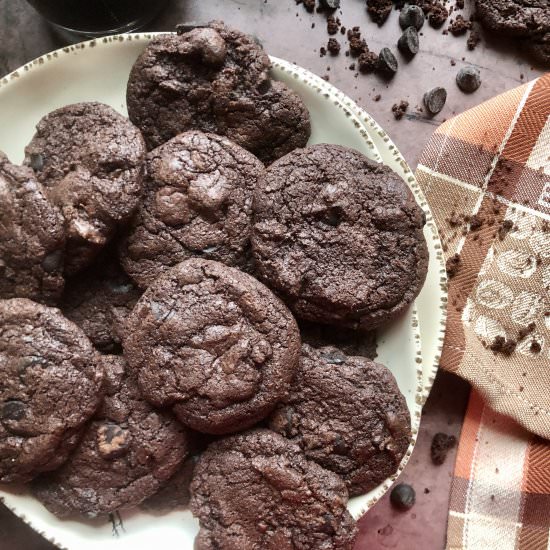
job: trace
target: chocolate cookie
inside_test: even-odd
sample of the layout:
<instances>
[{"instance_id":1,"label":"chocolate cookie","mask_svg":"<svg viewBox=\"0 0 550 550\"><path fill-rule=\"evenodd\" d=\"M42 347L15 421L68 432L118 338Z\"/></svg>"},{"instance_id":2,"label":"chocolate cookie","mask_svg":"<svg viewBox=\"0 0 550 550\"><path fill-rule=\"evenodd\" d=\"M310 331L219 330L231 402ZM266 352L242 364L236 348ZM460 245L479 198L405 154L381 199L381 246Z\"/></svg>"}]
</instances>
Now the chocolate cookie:
<instances>
[{"instance_id":1,"label":"chocolate cookie","mask_svg":"<svg viewBox=\"0 0 550 550\"><path fill-rule=\"evenodd\" d=\"M155 410L141 398L137 383L121 356L104 356L106 375L106 396L102 405L87 428L77 449L60 469L35 480L33 486L34 495L53 513L59 517L66 517L76 514L92 517L135 506L156 492L162 484L174 474L187 455L187 431L169 414Z\"/></svg>"},{"instance_id":2,"label":"chocolate cookie","mask_svg":"<svg viewBox=\"0 0 550 550\"><path fill-rule=\"evenodd\" d=\"M11 164L5 155L0 151L0 298L23 297L46 303L55 303L61 294L64 286L63 272L65 237L64 221L59 209L49 202L42 186L37 180L31 169Z\"/></svg>"},{"instance_id":3,"label":"chocolate cookie","mask_svg":"<svg viewBox=\"0 0 550 550\"><path fill-rule=\"evenodd\" d=\"M391 372L385 367L362 357L349 357L333 346L317 349L303 343L300 367L292 385L289 397L276 408L269 421L269 427L300 446L307 458L340 475L346 483L350 496L359 495L367 492L396 472L410 442L410 417L406 402Z\"/></svg>"},{"instance_id":4,"label":"chocolate cookie","mask_svg":"<svg viewBox=\"0 0 550 550\"><path fill-rule=\"evenodd\" d=\"M98 262L83 272L76 275L68 281L61 301L59 306L65 316L79 326L98 349L104 352L111 352L119 350L125 322L127 317L142 293L132 282L120 267L116 259L107 257L104 262Z\"/></svg>"},{"instance_id":5,"label":"chocolate cookie","mask_svg":"<svg viewBox=\"0 0 550 550\"><path fill-rule=\"evenodd\" d=\"M198 454L187 458L183 464L172 477L167 480L164 485L153 495L141 503L141 508L146 511L152 513L165 513L178 508L186 508L190 500L190 486L195 466L198 459Z\"/></svg>"},{"instance_id":6,"label":"chocolate cookie","mask_svg":"<svg viewBox=\"0 0 550 550\"><path fill-rule=\"evenodd\" d=\"M254 222L252 238L253 257L257 275L282 297L297 316L307 320L365 330L370 330L391 321L404 312L418 294L425 279L428 263L428 252L422 229L425 222L424 215L404 181L386 166L374 163L356 151L335 145L321 144L292 152L271 165L256 191L254 199Z\"/></svg>"},{"instance_id":7,"label":"chocolate cookie","mask_svg":"<svg viewBox=\"0 0 550 550\"><path fill-rule=\"evenodd\" d=\"M548 0L476 0L477 17L486 28L511 36L526 37L533 37L550 31L550 5Z\"/></svg>"},{"instance_id":8,"label":"chocolate cookie","mask_svg":"<svg viewBox=\"0 0 550 550\"><path fill-rule=\"evenodd\" d=\"M41 472L54 469L60 466L78 441L79 433L86 421L93 415L100 403L102 396L103 371L99 356L81 330L62 316L59 310L38 304L27 299L18 298L0 301L0 427L0 482L26 482Z\"/></svg>"},{"instance_id":9,"label":"chocolate cookie","mask_svg":"<svg viewBox=\"0 0 550 550\"><path fill-rule=\"evenodd\" d=\"M36 134L26 149L25 163L33 168L38 178L47 189L49 198L60 208L67 222L68 236L65 270L70 275L88 265L102 247L111 239L117 226L127 221L138 204L141 192L144 173L145 145L139 131L124 117L108 106L100 103L90 102L65 106L52 112L41 119L37 126Z\"/></svg>"},{"instance_id":10,"label":"chocolate cookie","mask_svg":"<svg viewBox=\"0 0 550 550\"><path fill-rule=\"evenodd\" d=\"M346 509L348 495L343 481L335 474L306 459L297 445L268 430L255 430L227 438L213 444L200 458L195 470L192 486L191 510L199 519L201 529L195 541L195 550L210 550L225 548L253 550L268 549L323 550L351 550L356 533L355 523Z\"/></svg>"},{"instance_id":11,"label":"chocolate cookie","mask_svg":"<svg viewBox=\"0 0 550 550\"><path fill-rule=\"evenodd\" d=\"M126 271L140 286L145 288L170 267L193 256L200 256L234 266L243 266L249 254L252 219L252 195L258 181L265 174L263 164L249 152L225 138L196 131L181 134L149 153L147 161L148 174L144 199L121 246L120 253L122 265Z\"/></svg>"},{"instance_id":12,"label":"chocolate cookie","mask_svg":"<svg viewBox=\"0 0 550 550\"><path fill-rule=\"evenodd\" d=\"M137 371L142 394L156 406L172 406L179 419L185 424L198 431L215 434L228 433L249 427L269 414L277 402L286 396L299 359L300 339L296 322L284 304L259 282L245 273L216 262L200 259L190 259L175 266L155 281L139 300L127 321L127 333L123 341L124 352L131 366Z\"/></svg>"},{"instance_id":13,"label":"chocolate cookie","mask_svg":"<svg viewBox=\"0 0 550 550\"><path fill-rule=\"evenodd\" d=\"M538 62L546 65L550 65L550 31L542 35L534 37L523 42L523 45L526 51ZM550 10L550 5L548 9Z\"/></svg>"},{"instance_id":14,"label":"chocolate cookie","mask_svg":"<svg viewBox=\"0 0 550 550\"><path fill-rule=\"evenodd\" d=\"M252 37L227 27L221 22L214 22L206 27L196 28L184 34L159 36L151 41L134 65L128 81L127 98L129 117L141 129L150 149L157 147L183 131L194 129L225 135L258 156L263 162L269 162L306 143L310 134L309 114L300 97L282 83L272 83L269 75L270 61L263 49Z\"/></svg>"}]
</instances>

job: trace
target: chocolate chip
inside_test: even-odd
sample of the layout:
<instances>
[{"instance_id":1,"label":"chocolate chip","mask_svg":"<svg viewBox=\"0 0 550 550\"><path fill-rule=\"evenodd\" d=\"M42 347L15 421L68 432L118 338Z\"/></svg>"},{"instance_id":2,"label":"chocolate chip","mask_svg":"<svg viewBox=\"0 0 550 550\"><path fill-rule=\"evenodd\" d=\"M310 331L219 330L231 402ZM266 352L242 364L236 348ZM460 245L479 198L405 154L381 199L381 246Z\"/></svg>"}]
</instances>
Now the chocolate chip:
<instances>
[{"instance_id":1,"label":"chocolate chip","mask_svg":"<svg viewBox=\"0 0 550 550\"><path fill-rule=\"evenodd\" d=\"M13 420L17 421L21 419L25 414L26 410L26 406L23 402L16 400L11 400L5 402L2 407L1 416L2 420Z\"/></svg>"},{"instance_id":2,"label":"chocolate chip","mask_svg":"<svg viewBox=\"0 0 550 550\"><path fill-rule=\"evenodd\" d=\"M423 11L419 6L413 5L406 5L402 10L399 16L399 23L402 29L405 29L411 26L415 27L416 30L418 30L423 26L424 22L424 15Z\"/></svg>"},{"instance_id":3,"label":"chocolate chip","mask_svg":"<svg viewBox=\"0 0 550 550\"><path fill-rule=\"evenodd\" d=\"M63 257L63 252L60 250L53 252L49 254L43 259L42 264L43 269L47 272L52 272L57 270L60 268Z\"/></svg>"},{"instance_id":4,"label":"chocolate chip","mask_svg":"<svg viewBox=\"0 0 550 550\"><path fill-rule=\"evenodd\" d=\"M423 101L425 106L429 113L434 115L439 113L443 108L445 104L447 96L447 92L445 88L441 87L435 87L424 94Z\"/></svg>"},{"instance_id":5,"label":"chocolate chip","mask_svg":"<svg viewBox=\"0 0 550 550\"><path fill-rule=\"evenodd\" d=\"M398 69L398 64L397 60L395 56L389 48L385 47L380 52L378 58L378 70L384 73L392 75L396 73Z\"/></svg>"},{"instance_id":6,"label":"chocolate chip","mask_svg":"<svg viewBox=\"0 0 550 550\"><path fill-rule=\"evenodd\" d=\"M404 31L399 39L397 44L400 51L404 54L408 56L414 56L419 50L419 39L418 32L415 27L411 26Z\"/></svg>"},{"instance_id":7,"label":"chocolate chip","mask_svg":"<svg viewBox=\"0 0 550 550\"><path fill-rule=\"evenodd\" d=\"M320 4L323 8L327 9L334 10L338 9L340 6L340 0L320 0Z\"/></svg>"},{"instance_id":8,"label":"chocolate chip","mask_svg":"<svg viewBox=\"0 0 550 550\"><path fill-rule=\"evenodd\" d=\"M125 430L116 424L108 423L99 427L97 433L97 441L99 453L106 459L112 459L120 456L126 453L129 445L129 434L127 430Z\"/></svg>"},{"instance_id":9,"label":"chocolate chip","mask_svg":"<svg viewBox=\"0 0 550 550\"><path fill-rule=\"evenodd\" d=\"M360 71L364 73L372 72L377 69L378 65L378 57L375 53L370 51L366 51L359 55L357 64Z\"/></svg>"},{"instance_id":10,"label":"chocolate chip","mask_svg":"<svg viewBox=\"0 0 550 550\"><path fill-rule=\"evenodd\" d=\"M471 93L478 89L481 84L480 71L475 67L470 65L465 67L461 68L457 74L456 78L456 82L458 86L463 92L467 93Z\"/></svg>"},{"instance_id":11,"label":"chocolate chip","mask_svg":"<svg viewBox=\"0 0 550 550\"><path fill-rule=\"evenodd\" d=\"M414 506L415 502L415 492L412 486L404 483L400 483L394 487L390 494L390 501L393 506L401 510L408 510Z\"/></svg>"},{"instance_id":12,"label":"chocolate chip","mask_svg":"<svg viewBox=\"0 0 550 550\"><path fill-rule=\"evenodd\" d=\"M30 156L30 166L33 170L38 171L42 170L42 169L44 165L44 159L42 154L40 153L31 153Z\"/></svg>"}]
</instances>

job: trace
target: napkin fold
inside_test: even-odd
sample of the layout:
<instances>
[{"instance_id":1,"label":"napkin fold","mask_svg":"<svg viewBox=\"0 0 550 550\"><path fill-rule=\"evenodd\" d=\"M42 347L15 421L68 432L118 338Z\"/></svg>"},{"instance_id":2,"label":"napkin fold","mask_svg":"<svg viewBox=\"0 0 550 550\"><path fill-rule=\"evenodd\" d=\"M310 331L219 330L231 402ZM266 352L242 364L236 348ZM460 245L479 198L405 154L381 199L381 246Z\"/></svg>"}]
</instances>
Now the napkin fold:
<instances>
[{"instance_id":1,"label":"napkin fold","mask_svg":"<svg viewBox=\"0 0 550 550\"><path fill-rule=\"evenodd\" d=\"M549 548L550 518L550 442L532 434L506 416L496 413L487 406L478 391L472 390L459 445L451 491L447 533L447 550L478 550L483 549L514 550L545 550Z\"/></svg>"},{"instance_id":2,"label":"napkin fold","mask_svg":"<svg viewBox=\"0 0 550 550\"><path fill-rule=\"evenodd\" d=\"M550 73L496 97L446 122L437 129L423 152L416 174L417 179L430 205L441 235L449 276L448 314L447 329L440 366L468 380L491 409L512 418L526 429L544 438L550 438L550 117Z\"/></svg>"}]
</instances>

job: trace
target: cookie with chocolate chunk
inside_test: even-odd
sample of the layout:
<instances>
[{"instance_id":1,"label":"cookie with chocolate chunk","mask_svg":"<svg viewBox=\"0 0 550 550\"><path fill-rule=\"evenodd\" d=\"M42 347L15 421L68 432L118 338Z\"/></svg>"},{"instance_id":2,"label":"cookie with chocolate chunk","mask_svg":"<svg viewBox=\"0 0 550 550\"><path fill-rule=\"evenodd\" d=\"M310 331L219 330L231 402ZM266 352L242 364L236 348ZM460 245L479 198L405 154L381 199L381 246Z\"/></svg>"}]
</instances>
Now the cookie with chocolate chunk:
<instances>
[{"instance_id":1,"label":"cookie with chocolate chunk","mask_svg":"<svg viewBox=\"0 0 550 550\"><path fill-rule=\"evenodd\" d=\"M6 156L0 151L0 298L27 298L53 305L60 296L64 286L63 270L66 233L63 218L59 209L49 201L42 185L36 178L31 169L11 164Z\"/></svg>"},{"instance_id":2,"label":"cookie with chocolate chunk","mask_svg":"<svg viewBox=\"0 0 550 550\"><path fill-rule=\"evenodd\" d=\"M550 6L547 0L476 0L477 17L486 28L511 36L524 37L532 37L550 31Z\"/></svg>"},{"instance_id":3,"label":"cookie with chocolate chunk","mask_svg":"<svg viewBox=\"0 0 550 550\"><path fill-rule=\"evenodd\" d=\"M61 311L21 298L0 301L0 418L0 482L26 482L40 473L57 468L64 462L78 441L83 426L95 412L101 401L103 393L103 370L99 356L81 330L61 315Z\"/></svg>"},{"instance_id":4,"label":"cookie with chocolate chunk","mask_svg":"<svg viewBox=\"0 0 550 550\"><path fill-rule=\"evenodd\" d=\"M254 195L254 222L252 236L253 261L256 274L281 297L298 317L306 320L363 330L370 330L390 322L403 313L419 293L425 280L428 264L428 249L423 233L425 215L405 182L387 166L373 162L358 152L338 145L320 144L292 152L269 166Z\"/></svg>"},{"instance_id":5,"label":"cookie with chocolate chunk","mask_svg":"<svg viewBox=\"0 0 550 550\"><path fill-rule=\"evenodd\" d=\"M65 264L65 273L72 274L87 266L114 234L116 228L127 221L137 206L141 194L144 172L145 144L139 130L123 116L107 105L95 102L87 102L65 106L50 113L41 119L36 128L36 132L26 149L25 163L33 169L37 177L44 186L50 200L59 207L66 221L68 236Z\"/></svg>"},{"instance_id":6,"label":"cookie with chocolate chunk","mask_svg":"<svg viewBox=\"0 0 550 550\"><path fill-rule=\"evenodd\" d=\"M265 171L263 164L249 152L224 137L195 131L189 131L179 135L149 153L147 160L147 176L143 200L120 247L120 256L123 267L138 285L145 288L169 268L186 259L199 256L233 266L244 267L250 252L250 237L252 221L252 197L254 189Z\"/></svg>"},{"instance_id":7,"label":"cookie with chocolate chunk","mask_svg":"<svg viewBox=\"0 0 550 550\"><path fill-rule=\"evenodd\" d=\"M206 26L176 35L165 34L155 38L149 43L132 68L127 87L127 99L129 118L141 129L150 149L157 147L183 131L194 129L225 135L257 156L264 162L270 162L297 147L305 145L310 135L309 113L299 96L282 83L272 83L269 73L271 65L269 58L260 45L251 37L226 26L221 22L213 22Z\"/></svg>"},{"instance_id":8,"label":"cookie with chocolate chunk","mask_svg":"<svg viewBox=\"0 0 550 550\"><path fill-rule=\"evenodd\" d=\"M195 550L212 550L220 548L351 550L357 531L355 523L346 508L348 494L344 483L337 475L306 459L299 447L274 432L260 429L229 437L211 445L197 462L191 487L191 510L200 521L200 530L195 541Z\"/></svg>"},{"instance_id":9,"label":"cookie with chocolate chunk","mask_svg":"<svg viewBox=\"0 0 550 550\"><path fill-rule=\"evenodd\" d=\"M391 372L385 367L363 357L347 356L335 347L314 348L303 343L300 367L292 385L289 397L277 406L269 421L269 427L300 446L307 458L336 473L344 479L351 496L359 495L367 492L395 473L409 445L411 434L409 413L405 399L401 393Z\"/></svg>"},{"instance_id":10,"label":"cookie with chocolate chunk","mask_svg":"<svg viewBox=\"0 0 550 550\"><path fill-rule=\"evenodd\" d=\"M87 427L78 447L67 462L58 470L34 480L32 488L34 495L53 513L59 517L78 515L93 517L133 507L152 495L175 473L188 454L187 431L168 413L154 410L141 396L135 378L126 365L122 356L103 356L106 375L106 396L101 407Z\"/></svg>"},{"instance_id":11,"label":"cookie with chocolate chunk","mask_svg":"<svg viewBox=\"0 0 550 550\"><path fill-rule=\"evenodd\" d=\"M143 396L156 406L171 407L182 422L191 428L205 433L222 434L250 427L271 412L278 401L285 397L298 364L300 349L300 338L296 322L284 304L256 279L238 270L210 260L190 259L170 269L150 286L137 303L126 324L127 332L123 341L124 354L137 374Z\"/></svg>"}]
</instances>

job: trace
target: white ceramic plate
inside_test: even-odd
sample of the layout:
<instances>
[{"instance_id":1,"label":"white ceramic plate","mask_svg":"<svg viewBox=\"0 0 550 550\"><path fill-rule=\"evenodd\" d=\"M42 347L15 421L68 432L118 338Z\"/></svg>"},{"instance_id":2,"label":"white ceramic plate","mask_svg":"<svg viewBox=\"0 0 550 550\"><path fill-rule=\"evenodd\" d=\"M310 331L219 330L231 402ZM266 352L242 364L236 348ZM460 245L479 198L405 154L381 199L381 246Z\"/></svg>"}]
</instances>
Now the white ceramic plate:
<instances>
[{"instance_id":1,"label":"white ceramic plate","mask_svg":"<svg viewBox=\"0 0 550 550\"><path fill-rule=\"evenodd\" d=\"M15 163L22 160L24 147L34 133L34 126L43 115L55 108L79 101L103 101L126 115L125 96L126 82L131 66L152 35L148 34L134 34L95 40L52 52L20 68L0 81L0 147ZM139 550L161 544L165 550L191 548L199 526L188 511L175 511L162 516L152 516L136 510L122 514L123 528L119 527L116 534L110 522L99 520L87 522L58 520L32 497L16 489L4 489L0 494L6 505L36 530L60 547L78 550L94 549L98 547ZM420 204L425 204L406 165L384 140L376 127L368 123L368 116L337 90L309 72L274 58L273 77L285 82L302 96L311 114L312 132L310 143L328 142L342 144L358 150L373 160L385 162L401 174L415 192ZM415 312L412 307L406 316L379 335L378 359L392 370L410 409L413 427L413 440L399 470L404 467L413 449L420 420L421 406L426 395L419 328ZM398 474L396 474L368 494L350 500L349 509L357 518L381 497ZM419 299L425 303L439 304L444 297L444 289L429 279ZM431 333L441 335L440 315L432 319L426 317ZM432 258L436 255L435 237L428 232L428 241Z\"/></svg>"}]
</instances>

